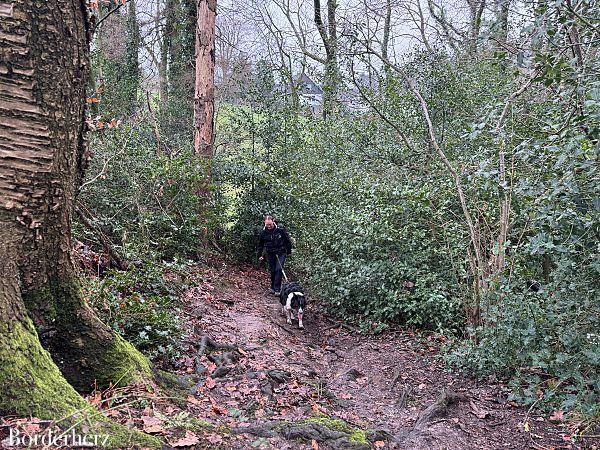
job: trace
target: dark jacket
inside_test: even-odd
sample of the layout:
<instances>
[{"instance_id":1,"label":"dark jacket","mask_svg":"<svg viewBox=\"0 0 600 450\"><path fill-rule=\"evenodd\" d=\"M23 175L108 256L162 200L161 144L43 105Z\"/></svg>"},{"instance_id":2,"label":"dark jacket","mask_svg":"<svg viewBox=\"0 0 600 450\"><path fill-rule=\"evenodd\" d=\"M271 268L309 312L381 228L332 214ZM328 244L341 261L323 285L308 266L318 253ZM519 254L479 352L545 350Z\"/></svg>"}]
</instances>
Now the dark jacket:
<instances>
[{"instance_id":1,"label":"dark jacket","mask_svg":"<svg viewBox=\"0 0 600 450\"><path fill-rule=\"evenodd\" d=\"M266 228L262 229L259 236L258 244L256 248L257 257L261 256L264 249L269 254L276 254L280 255L285 254L290 254L293 244L286 230L281 226L278 225L270 230Z\"/></svg>"}]
</instances>

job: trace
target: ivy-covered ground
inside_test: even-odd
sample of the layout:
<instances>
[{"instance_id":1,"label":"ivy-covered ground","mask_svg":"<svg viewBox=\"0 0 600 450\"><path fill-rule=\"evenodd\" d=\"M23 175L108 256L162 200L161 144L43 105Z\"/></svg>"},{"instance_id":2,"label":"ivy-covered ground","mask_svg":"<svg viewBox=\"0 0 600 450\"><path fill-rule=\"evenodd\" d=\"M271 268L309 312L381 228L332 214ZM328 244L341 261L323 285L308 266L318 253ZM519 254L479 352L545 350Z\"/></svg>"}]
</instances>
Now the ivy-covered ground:
<instances>
[{"instance_id":1,"label":"ivy-covered ground","mask_svg":"<svg viewBox=\"0 0 600 450\"><path fill-rule=\"evenodd\" d=\"M212 266L194 269L194 283L183 293L182 328L182 355L175 361L176 374L157 373L157 383L92 393L88 400L112 419L163 439L169 448L226 449L270 448L277 449L347 449L392 448L402 449L461 448L592 448L600 442L594 430L585 429L586 439L580 436L585 427L573 419L567 420L560 411L543 415L508 402L503 384L492 379L482 383L449 373L440 361L439 349L445 338L434 334L427 336L396 330L373 336L366 336L321 314L317 300L312 299L303 332L285 323L276 298L266 293L267 275L262 269L220 261ZM34 419L3 418L4 425L18 423L26 430L37 431L52 424Z\"/></svg>"}]
</instances>

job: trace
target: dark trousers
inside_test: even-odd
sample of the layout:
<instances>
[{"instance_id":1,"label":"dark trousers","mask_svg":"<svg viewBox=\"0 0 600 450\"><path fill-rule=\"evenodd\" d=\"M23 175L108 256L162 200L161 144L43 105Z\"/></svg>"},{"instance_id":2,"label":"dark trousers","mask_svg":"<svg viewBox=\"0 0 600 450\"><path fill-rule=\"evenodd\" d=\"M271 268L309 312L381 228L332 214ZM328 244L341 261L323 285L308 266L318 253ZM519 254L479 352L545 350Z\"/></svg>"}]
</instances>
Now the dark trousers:
<instances>
[{"instance_id":1,"label":"dark trousers","mask_svg":"<svg viewBox=\"0 0 600 450\"><path fill-rule=\"evenodd\" d=\"M282 274L283 267L285 262L285 254L278 255L274 254L267 254L268 258L268 262L271 276L271 289L277 292L281 290Z\"/></svg>"}]
</instances>

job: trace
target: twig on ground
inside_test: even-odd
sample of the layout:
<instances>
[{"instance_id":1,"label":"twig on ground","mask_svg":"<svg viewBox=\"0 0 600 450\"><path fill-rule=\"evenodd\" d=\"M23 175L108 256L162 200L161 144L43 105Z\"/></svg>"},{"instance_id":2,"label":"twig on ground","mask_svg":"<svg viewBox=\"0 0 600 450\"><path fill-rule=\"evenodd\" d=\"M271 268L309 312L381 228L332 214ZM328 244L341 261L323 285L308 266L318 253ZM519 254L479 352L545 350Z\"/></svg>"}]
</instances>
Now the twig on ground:
<instances>
[{"instance_id":1,"label":"twig on ground","mask_svg":"<svg viewBox=\"0 0 600 450\"><path fill-rule=\"evenodd\" d=\"M329 317L325 317L327 321L328 321L339 326L347 329L350 331L360 334L362 334L362 332L357 328L340 321L335 320Z\"/></svg>"},{"instance_id":2,"label":"twig on ground","mask_svg":"<svg viewBox=\"0 0 600 450\"><path fill-rule=\"evenodd\" d=\"M396 368L394 371L394 376L392 380L392 383L389 390L390 390L390 392L394 390L395 386L397 383L401 375L401 371L400 368Z\"/></svg>"},{"instance_id":3,"label":"twig on ground","mask_svg":"<svg viewBox=\"0 0 600 450\"><path fill-rule=\"evenodd\" d=\"M272 323L280 328L290 334L295 335L295 333L284 326L276 322L275 320L271 319L270 320Z\"/></svg>"}]
</instances>

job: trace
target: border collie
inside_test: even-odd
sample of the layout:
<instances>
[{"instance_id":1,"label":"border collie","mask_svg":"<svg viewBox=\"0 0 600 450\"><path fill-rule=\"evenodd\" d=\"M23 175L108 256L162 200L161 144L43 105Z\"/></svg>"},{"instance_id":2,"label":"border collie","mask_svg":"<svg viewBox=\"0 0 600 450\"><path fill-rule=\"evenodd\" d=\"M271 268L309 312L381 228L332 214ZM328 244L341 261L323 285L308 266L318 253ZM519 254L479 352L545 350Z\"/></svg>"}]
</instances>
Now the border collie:
<instances>
[{"instance_id":1,"label":"border collie","mask_svg":"<svg viewBox=\"0 0 600 450\"><path fill-rule=\"evenodd\" d=\"M284 283L280 292L280 302L282 306L282 312L286 317L288 325L292 323L293 312L295 311L298 319L299 328L303 330L303 313L306 306L306 297L301 286L298 283L292 282L290 283Z\"/></svg>"}]
</instances>

